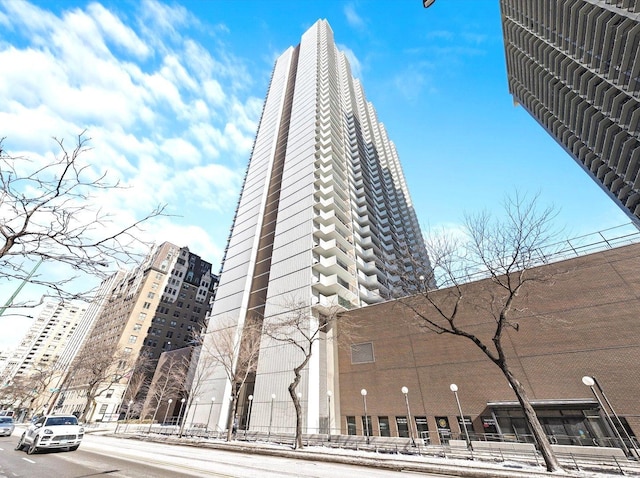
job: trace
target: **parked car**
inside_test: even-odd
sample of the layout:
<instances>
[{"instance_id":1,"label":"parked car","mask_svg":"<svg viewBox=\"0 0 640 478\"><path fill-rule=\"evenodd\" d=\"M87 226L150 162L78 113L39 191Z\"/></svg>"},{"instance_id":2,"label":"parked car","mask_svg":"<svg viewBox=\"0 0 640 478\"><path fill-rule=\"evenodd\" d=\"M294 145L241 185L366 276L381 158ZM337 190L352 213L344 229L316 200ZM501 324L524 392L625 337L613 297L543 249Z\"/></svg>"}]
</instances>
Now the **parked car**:
<instances>
[{"instance_id":1,"label":"parked car","mask_svg":"<svg viewBox=\"0 0 640 478\"><path fill-rule=\"evenodd\" d=\"M15 424L13 418L9 416L0 416L0 436L9 436L14 432Z\"/></svg>"},{"instance_id":2,"label":"parked car","mask_svg":"<svg viewBox=\"0 0 640 478\"><path fill-rule=\"evenodd\" d=\"M16 451L26 448L28 454L32 454L41 449L60 449L65 448L69 451L73 451L78 448L84 436L84 428L79 425L76 417L72 415L46 415L41 417L31 425L22 435L16 447Z\"/></svg>"}]
</instances>

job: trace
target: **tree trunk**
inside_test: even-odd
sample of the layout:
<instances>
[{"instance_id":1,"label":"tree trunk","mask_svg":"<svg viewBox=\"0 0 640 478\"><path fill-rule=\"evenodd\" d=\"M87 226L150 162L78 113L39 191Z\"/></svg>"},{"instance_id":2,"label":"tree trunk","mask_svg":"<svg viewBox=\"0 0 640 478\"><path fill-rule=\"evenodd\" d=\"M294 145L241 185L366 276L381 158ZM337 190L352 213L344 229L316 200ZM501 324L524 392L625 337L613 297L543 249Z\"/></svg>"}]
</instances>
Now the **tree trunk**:
<instances>
[{"instance_id":1,"label":"tree trunk","mask_svg":"<svg viewBox=\"0 0 640 478\"><path fill-rule=\"evenodd\" d=\"M94 398L92 396L91 398L87 397L87 401L85 406L81 415L81 421L84 422L88 422L87 416L88 416L91 409L95 402Z\"/></svg>"},{"instance_id":2,"label":"tree trunk","mask_svg":"<svg viewBox=\"0 0 640 478\"><path fill-rule=\"evenodd\" d=\"M289 385L289 392L293 402L296 414L296 423L295 436L294 449L303 449L302 432L302 411L299 399L296 392L296 387L297 383Z\"/></svg>"},{"instance_id":3,"label":"tree trunk","mask_svg":"<svg viewBox=\"0 0 640 478\"><path fill-rule=\"evenodd\" d=\"M233 430L237 411L238 395L237 391L232 397L232 402L230 406L230 411L227 422L227 436L226 441L229 442L232 440L233 434Z\"/></svg>"},{"instance_id":4,"label":"tree trunk","mask_svg":"<svg viewBox=\"0 0 640 478\"><path fill-rule=\"evenodd\" d=\"M513 375L506 365L500 367L514 391L523 410L527 424L531 432L545 463L548 472L552 472L561 471L562 469L552 449L545 432L531 404L525 389L518 379Z\"/></svg>"}]
</instances>

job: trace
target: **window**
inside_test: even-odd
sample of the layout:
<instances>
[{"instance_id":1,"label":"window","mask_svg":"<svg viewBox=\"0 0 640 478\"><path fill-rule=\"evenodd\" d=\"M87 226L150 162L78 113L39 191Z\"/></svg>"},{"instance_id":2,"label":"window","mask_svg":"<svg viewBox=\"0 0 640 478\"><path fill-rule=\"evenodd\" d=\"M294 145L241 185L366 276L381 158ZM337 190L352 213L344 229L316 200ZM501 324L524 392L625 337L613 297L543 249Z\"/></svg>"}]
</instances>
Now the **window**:
<instances>
[{"instance_id":1,"label":"window","mask_svg":"<svg viewBox=\"0 0 640 478\"><path fill-rule=\"evenodd\" d=\"M130 335L128 342L132 344L136 342L137 340L137 336L135 335Z\"/></svg>"},{"instance_id":2,"label":"window","mask_svg":"<svg viewBox=\"0 0 640 478\"><path fill-rule=\"evenodd\" d=\"M366 416L362 416L362 421L363 435L365 436L369 436L369 438L372 434L371 418L370 416L364 417Z\"/></svg>"},{"instance_id":3,"label":"window","mask_svg":"<svg viewBox=\"0 0 640 478\"><path fill-rule=\"evenodd\" d=\"M389 421L388 417L384 416L385 417L378 417L379 429L380 436L387 437L391 436L390 431Z\"/></svg>"},{"instance_id":4,"label":"window","mask_svg":"<svg viewBox=\"0 0 640 478\"><path fill-rule=\"evenodd\" d=\"M133 331L140 331L142 327L142 324L140 323L136 323L133 328Z\"/></svg>"},{"instance_id":5,"label":"window","mask_svg":"<svg viewBox=\"0 0 640 478\"><path fill-rule=\"evenodd\" d=\"M473 426L472 421L470 416L465 416L464 419L464 423L460 416L457 416L457 420L460 432L463 434L465 433L465 425L466 427L466 431L469 435L473 433Z\"/></svg>"},{"instance_id":6,"label":"window","mask_svg":"<svg viewBox=\"0 0 640 478\"><path fill-rule=\"evenodd\" d=\"M155 297L155 293L153 292L149 292L147 296L149 299L153 299Z\"/></svg>"},{"instance_id":7,"label":"window","mask_svg":"<svg viewBox=\"0 0 640 478\"><path fill-rule=\"evenodd\" d=\"M347 434L350 435L356 435L356 427L355 416L347 416L346 418L347 430Z\"/></svg>"},{"instance_id":8,"label":"window","mask_svg":"<svg viewBox=\"0 0 640 478\"><path fill-rule=\"evenodd\" d=\"M144 302L143 307L143 309L149 309L151 305L149 302Z\"/></svg>"},{"instance_id":9,"label":"window","mask_svg":"<svg viewBox=\"0 0 640 478\"><path fill-rule=\"evenodd\" d=\"M176 321L172 320L170 323L170 327L174 327L172 328L176 327L177 323Z\"/></svg>"},{"instance_id":10,"label":"window","mask_svg":"<svg viewBox=\"0 0 640 478\"><path fill-rule=\"evenodd\" d=\"M112 389L110 389L106 391L106 398L111 398L113 396L114 390Z\"/></svg>"},{"instance_id":11,"label":"window","mask_svg":"<svg viewBox=\"0 0 640 478\"><path fill-rule=\"evenodd\" d=\"M103 404L100 409L98 413L104 415L106 413L108 406L107 404Z\"/></svg>"},{"instance_id":12,"label":"window","mask_svg":"<svg viewBox=\"0 0 640 478\"><path fill-rule=\"evenodd\" d=\"M401 437L409 437L407 418L406 416L397 416L396 419L396 424L398 432L398 436Z\"/></svg>"},{"instance_id":13,"label":"window","mask_svg":"<svg viewBox=\"0 0 640 478\"><path fill-rule=\"evenodd\" d=\"M124 353L126 354L130 354L132 351L133 350L129 347L125 347L127 348L124 348Z\"/></svg>"},{"instance_id":14,"label":"window","mask_svg":"<svg viewBox=\"0 0 640 478\"><path fill-rule=\"evenodd\" d=\"M415 416L415 425L417 430L417 434L418 438L424 439L426 441L430 440L429 439L428 425L427 418L423 416Z\"/></svg>"},{"instance_id":15,"label":"window","mask_svg":"<svg viewBox=\"0 0 640 478\"><path fill-rule=\"evenodd\" d=\"M173 336L173 331L167 331L166 336L168 338L172 338Z\"/></svg>"},{"instance_id":16,"label":"window","mask_svg":"<svg viewBox=\"0 0 640 478\"><path fill-rule=\"evenodd\" d=\"M358 344L351 345L351 360L352 364L369 363L374 362L373 344L370 342L366 343Z\"/></svg>"}]
</instances>

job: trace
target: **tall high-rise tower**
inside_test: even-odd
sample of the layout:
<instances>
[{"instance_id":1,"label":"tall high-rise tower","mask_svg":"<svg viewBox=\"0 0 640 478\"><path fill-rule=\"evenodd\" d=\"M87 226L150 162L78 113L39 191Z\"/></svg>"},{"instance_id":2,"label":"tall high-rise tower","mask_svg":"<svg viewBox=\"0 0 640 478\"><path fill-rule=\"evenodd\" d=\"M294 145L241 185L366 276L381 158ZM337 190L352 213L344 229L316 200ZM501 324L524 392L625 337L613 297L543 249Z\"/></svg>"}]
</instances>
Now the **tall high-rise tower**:
<instances>
[{"instance_id":1,"label":"tall high-rise tower","mask_svg":"<svg viewBox=\"0 0 640 478\"><path fill-rule=\"evenodd\" d=\"M640 0L501 0L501 6L509 88L513 96L617 203L636 224L640 224Z\"/></svg>"},{"instance_id":2,"label":"tall high-rise tower","mask_svg":"<svg viewBox=\"0 0 640 478\"><path fill-rule=\"evenodd\" d=\"M386 300L420 274L420 269L430 267L423 240L394 145L390 140L371 103L367 102L361 83L352 76L346 56L336 48L330 25L321 19L304 34L299 45L286 50L276 61L223 263L221 277L202 354L210 354L212 337L221 330L236 329L236 344L240 344L247 321L269 322L296 307L305 307L309 317L320 319L332 309L360 307ZM299 362L298 350L263 336L257 369L244 386L240 398L240 425L245 424L249 393L253 395L250 428L292 430L295 416L287 388L293 377L292 366ZM321 340L315 347L300 386L306 431L326 429L328 392L339 393L333 380L333 350L328 341ZM232 385L219 367L209 376L205 397L216 397L223 402L211 405L211 411L201 410L196 422L215 421L222 428L226 427Z\"/></svg>"}]
</instances>

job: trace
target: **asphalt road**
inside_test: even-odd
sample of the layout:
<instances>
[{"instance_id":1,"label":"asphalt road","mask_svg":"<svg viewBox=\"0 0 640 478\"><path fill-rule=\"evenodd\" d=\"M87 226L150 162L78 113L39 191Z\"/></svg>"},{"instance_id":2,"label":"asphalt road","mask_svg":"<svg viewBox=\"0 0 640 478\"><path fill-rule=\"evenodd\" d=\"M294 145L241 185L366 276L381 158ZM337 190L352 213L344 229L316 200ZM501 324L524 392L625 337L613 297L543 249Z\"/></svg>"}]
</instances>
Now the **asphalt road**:
<instances>
[{"instance_id":1,"label":"asphalt road","mask_svg":"<svg viewBox=\"0 0 640 478\"><path fill-rule=\"evenodd\" d=\"M137 478L185 478L190 477L211 478L277 478L311 477L316 478L384 478L397 476L408 477L434 477L442 475L403 473L358 466L308 461L284 457L259 455L148 442L101 436L87 435L79 449L73 452L57 451L46 451L28 455L23 451L13 450L21 432L16 431L13 437L0 437L0 478L86 478L90 477Z\"/></svg>"}]
</instances>

